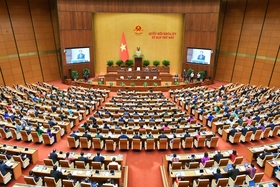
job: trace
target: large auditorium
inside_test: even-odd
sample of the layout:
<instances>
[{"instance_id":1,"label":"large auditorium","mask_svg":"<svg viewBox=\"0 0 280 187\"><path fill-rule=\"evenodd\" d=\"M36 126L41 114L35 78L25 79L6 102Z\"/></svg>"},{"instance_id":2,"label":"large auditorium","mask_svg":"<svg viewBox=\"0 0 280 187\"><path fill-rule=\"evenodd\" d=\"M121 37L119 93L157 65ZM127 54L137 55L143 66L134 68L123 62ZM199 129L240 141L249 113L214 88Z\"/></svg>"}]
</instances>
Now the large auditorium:
<instances>
[{"instance_id":1,"label":"large auditorium","mask_svg":"<svg viewBox=\"0 0 280 187\"><path fill-rule=\"evenodd\" d=\"M36 187L40 186L61 187L279 187L280 176L280 0L0 0L0 180L0 186L15 187Z\"/></svg>"}]
</instances>

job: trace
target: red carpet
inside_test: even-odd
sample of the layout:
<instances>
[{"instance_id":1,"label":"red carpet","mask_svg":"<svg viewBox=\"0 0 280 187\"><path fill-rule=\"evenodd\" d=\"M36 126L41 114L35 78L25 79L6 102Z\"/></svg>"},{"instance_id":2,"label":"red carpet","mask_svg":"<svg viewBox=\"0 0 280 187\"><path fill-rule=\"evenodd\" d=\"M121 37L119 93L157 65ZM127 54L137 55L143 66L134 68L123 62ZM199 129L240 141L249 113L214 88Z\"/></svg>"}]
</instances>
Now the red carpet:
<instances>
[{"instance_id":1,"label":"red carpet","mask_svg":"<svg viewBox=\"0 0 280 187\"><path fill-rule=\"evenodd\" d=\"M181 149L176 151L167 150L165 151L161 151L155 150L151 152L148 152L143 149L139 152L137 152L130 150L126 152L121 152L116 149L115 153L119 153L124 155L124 159L126 159L126 163L129 167L128 182L128 187L163 187L160 171L160 165L162 165L162 156L167 154L174 153L180 154L196 152L215 151L214 149L202 148L204 149L196 149L194 148L190 150L185 150ZM36 164L43 164L43 159L55 148L59 151L70 151L79 152L82 150L79 148L75 150L67 148L67 139L66 141L67 134L62 138L61 142L57 143L52 146L39 145L32 143L27 143L20 141L16 141L12 139L8 140L1 139L1 142L5 142L8 144L12 144L20 146L33 147L39 149L39 162ZM240 143L236 145L233 145L220 139L219 140L219 144L216 150L224 150L233 149L237 150L238 154L245 157L247 147L259 145L264 145L270 143L280 142L280 138L276 137L260 141L247 143L244 144ZM62 84L60 80L50 82L50 83L60 87L60 88L65 89L69 86ZM16 182L24 183L23 176L16 181L12 181L6 186L10 187ZM28 176L28 172L35 166L31 164L27 169L23 170L23 174ZM221 84L227 84L220 82L215 82L215 84L209 87L213 88L219 87ZM95 153L95 150L89 149L91 150L83 150L84 152L88 152ZM264 176L263 181L272 180L266 176ZM258 168L257 172L263 171L263 169ZM101 154L107 153L104 149ZM110 96L111 96L117 93L111 93ZM246 162L246 160L243 161Z\"/></svg>"}]
</instances>

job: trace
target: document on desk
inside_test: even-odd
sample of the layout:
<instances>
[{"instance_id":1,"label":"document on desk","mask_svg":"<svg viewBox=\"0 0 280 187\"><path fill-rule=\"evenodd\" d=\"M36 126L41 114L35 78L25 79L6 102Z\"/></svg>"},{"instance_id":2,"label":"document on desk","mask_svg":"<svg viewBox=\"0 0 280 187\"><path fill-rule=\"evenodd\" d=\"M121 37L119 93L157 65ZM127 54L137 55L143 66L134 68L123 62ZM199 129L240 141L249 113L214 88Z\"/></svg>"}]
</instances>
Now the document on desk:
<instances>
[{"instance_id":1,"label":"document on desk","mask_svg":"<svg viewBox=\"0 0 280 187\"><path fill-rule=\"evenodd\" d=\"M243 166L239 166L239 170L244 171L247 169Z\"/></svg>"},{"instance_id":2,"label":"document on desk","mask_svg":"<svg viewBox=\"0 0 280 187\"><path fill-rule=\"evenodd\" d=\"M76 171L74 171L72 175L77 175L78 172Z\"/></svg>"},{"instance_id":3,"label":"document on desk","mask_svg":"<svg viewBox=\"0 0 280 187\"><path fill-rule=\"evenodd\" d=\"M207 168L205 169L206 173L210 174L214 171L212 170Z\"/></svg>"},{"instance_id":4,"label":"document on desk","mask_svg":"<svg viewBox=\"0 0 280 187\"><path fill-rule=\"evenodd\" d=\"M109 172L104 172L104 176L109 176Z\"/></svg>"},{"instance_id":5,"label":"document on desk","mask_svg":"<svg viewBox=\"0 0 280 187\"><path fill-rule=\"evenodd\" d=\"M200 171L198 170L196 170L194 171L196 175L201 175Z\"/></svg>"},{"instance_id":6,"label":"document on desk","mask_svg":"<svg viewBox=\"0 0 280 187\"><path fill-rule=\"evenodd\" d=\"M84 175L89 176L91 175L91 171L86 171L86 174Z\"/></svg>"}]
</instances>

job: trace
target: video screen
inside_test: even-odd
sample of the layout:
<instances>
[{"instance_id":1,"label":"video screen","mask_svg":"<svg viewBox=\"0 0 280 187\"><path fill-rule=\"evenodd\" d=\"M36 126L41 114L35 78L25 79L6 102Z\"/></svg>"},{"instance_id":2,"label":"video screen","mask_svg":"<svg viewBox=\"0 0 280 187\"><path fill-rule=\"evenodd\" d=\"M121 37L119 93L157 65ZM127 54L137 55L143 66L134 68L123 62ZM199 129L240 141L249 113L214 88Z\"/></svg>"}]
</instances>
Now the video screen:
<instances>
[{"instance_id":1,"label":"video screen","mask_svg":"<svg viewBox=\"0 0 280 187\"><path fill-rule=\"evenodd\" d=\"M187 59L186 59L188 63L203 64L209 65L210 63L211 56L212 50L210 49L193 48L188 48L187 51Z\"/></svg>"},{"instance_id":2,"label":"video screen","mask_svg":"<svg viewBox=\"0 0 280 187\"><path fill-rule=\"evenodd\" d=\"M66 64L72 64L83 63L90 62L90 51L89 47L84 47L80 48L67 48L64 50L66 57Z\"/></svg>"}]
</instances>

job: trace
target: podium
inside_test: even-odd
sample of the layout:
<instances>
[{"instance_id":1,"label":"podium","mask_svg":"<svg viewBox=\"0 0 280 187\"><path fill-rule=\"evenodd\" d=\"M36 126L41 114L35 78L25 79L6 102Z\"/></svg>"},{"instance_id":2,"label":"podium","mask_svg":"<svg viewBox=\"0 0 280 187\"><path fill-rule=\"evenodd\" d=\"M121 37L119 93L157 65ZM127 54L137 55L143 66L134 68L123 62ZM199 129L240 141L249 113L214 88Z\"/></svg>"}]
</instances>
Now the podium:
<instances>
[{"instance_id":1,"label":"podium","mask_svg":"<svg viewBox=\"0 0 280 187\"><path fill-rule=\"evenodd\" d=\"M172 85L176 85L176 82L180 82L179 77L172 77Z\"/></svg>"},{"instance_id":2,"label":"podium","mask_svg":"<svg viewBox=\"0 0 280 187\"><path fill-rule=\"evenodd\" d=\"M142 57L139 57L135 56L134 65L135 63L134 68L134 70L137 71L137 66L138 68L139 66L138 71L140 67L140 71L142 71Z\"/></svg>"}]
</instances>

